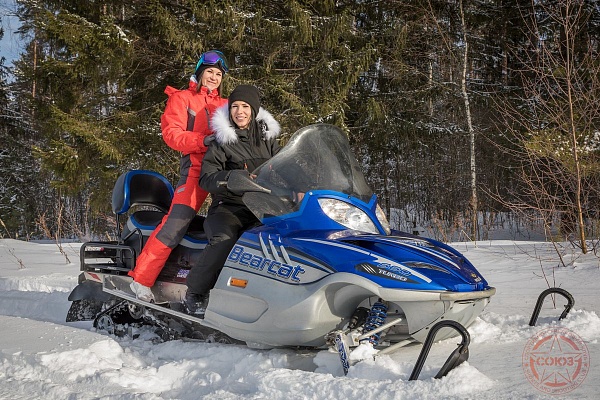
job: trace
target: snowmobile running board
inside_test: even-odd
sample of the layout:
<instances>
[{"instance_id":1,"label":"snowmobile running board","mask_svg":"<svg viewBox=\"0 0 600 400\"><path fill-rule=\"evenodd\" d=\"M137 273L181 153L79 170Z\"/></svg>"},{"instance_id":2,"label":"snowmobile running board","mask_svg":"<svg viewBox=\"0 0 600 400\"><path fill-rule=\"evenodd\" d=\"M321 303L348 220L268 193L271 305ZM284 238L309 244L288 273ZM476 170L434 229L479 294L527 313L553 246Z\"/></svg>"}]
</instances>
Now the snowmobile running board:
<instances>
[{"instance_id":1,"label":"snowmobile running board","mask_svg":"<svg viewBox=\"0 0 600 400\"><path fill-rule=\"evenodd\" d=\"M115 276L105 276L103 280L103 291L120 298L137 304L149 308L181 318L193 322L203 325L204 320L201 318L169 308L165 307L165 305L170 303L153 303L144 301L137 298L129 288L129 284L132 279L131 278L127 278Z\"/></svg>"}]
</instances>

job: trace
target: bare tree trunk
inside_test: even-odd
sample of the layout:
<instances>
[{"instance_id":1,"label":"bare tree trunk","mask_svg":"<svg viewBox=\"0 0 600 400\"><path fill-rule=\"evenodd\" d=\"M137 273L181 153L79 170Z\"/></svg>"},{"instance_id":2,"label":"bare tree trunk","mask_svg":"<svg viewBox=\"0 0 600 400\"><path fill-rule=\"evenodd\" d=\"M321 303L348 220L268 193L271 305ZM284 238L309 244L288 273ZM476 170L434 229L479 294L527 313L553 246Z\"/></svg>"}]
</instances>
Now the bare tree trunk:
<instances>
[{"instance_id":1,"label":"bare tree trunk","mask_svg":"<svg viewBox=\"0 0 600 400\"><path fill-rule=\"evenodd\" d=\"M477 214L478 212L478 203L476 185L477 181L476 176L475 138L475 133L472 122L469 97L467 90L467 86L468 52L467 30L463 8L463 1L460 0L459 5L460 9L461 23L463 35L463 66L461 78L461 90L464 101L467 125L470 138L470 152L471 156L470 161L471 185L471 198L470 202L471 208L471 219L472 227L471 234L473 240L477 240L478 226Z\"/></svg>"},{"instance_id":2,"label":"bare tree trunk","mask_svg":"<svg viewBox=\"0 0 600 400\"><path fill-rule=\"evenodd\" d=\"M34 73L33 73L32 94L32 98L34 98L35 100L36 94L36 74L35 74L37 66L37 40L33 39L33 69Z\"/></svg>"}]
</instances>

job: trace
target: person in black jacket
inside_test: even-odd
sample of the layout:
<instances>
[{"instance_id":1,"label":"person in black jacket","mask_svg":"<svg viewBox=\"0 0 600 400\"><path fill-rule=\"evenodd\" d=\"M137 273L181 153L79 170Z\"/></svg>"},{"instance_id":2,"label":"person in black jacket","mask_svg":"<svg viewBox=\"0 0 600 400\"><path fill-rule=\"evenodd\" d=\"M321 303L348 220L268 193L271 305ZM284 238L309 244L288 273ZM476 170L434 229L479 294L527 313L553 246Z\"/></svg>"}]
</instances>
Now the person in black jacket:
<instances>
[{"instance_id":1,"label":"person in black jacket","mask_svg":"<svg viewBox=\"0 0 600 400\"><path fill-rule=\"evenodd\" d=\"M200 314L204 311L202 307L210 290L214 285L230 251L243 231L259 223L257 219L242 201L242 195L230 192L224 184L231 174L243 174L249 176L252 171L279 152L281 148L277 139L280 132L280 125L271 114L262 108L258 89L250 85L239 85L231 93L228 99L228 105L217 110L211 120L211 127L214 132L212 141L203 160L200 178L200 186L212 195L212 203L208 211L204 226L209 242L196 263L192 267L187 277L187 291L184 302L188 312Z\"/></svg>"}]
</instances>

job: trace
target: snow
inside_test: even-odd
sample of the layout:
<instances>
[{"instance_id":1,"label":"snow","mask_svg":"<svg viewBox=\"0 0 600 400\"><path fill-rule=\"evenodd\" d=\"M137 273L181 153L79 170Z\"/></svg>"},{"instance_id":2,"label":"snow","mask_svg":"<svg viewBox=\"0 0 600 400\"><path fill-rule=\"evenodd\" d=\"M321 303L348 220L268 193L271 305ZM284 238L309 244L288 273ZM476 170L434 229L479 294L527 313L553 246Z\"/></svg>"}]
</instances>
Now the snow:
<instances>
[{"instance_id":1,"label":"snow","mask_svg":"<svg viewBox=\"0 0 600 400\"><path fill-rule=\"evenodd\" d=\"M343 399L532 399L559 398L596 399L600 390L600 329L598 285L600 281L600 256L593 253L583 255L568 243L561 244L560 250L566 266L562 266L552 245L548 243L503 241L451 244L472 261L497 292L489 306L469 329L471 340L469 359L440 380L433 378L461 339L453 338L433 345L418 380L408 381L422 346L416 345L403 348L392 354L371 358L369 349L362 349L351 356L365 358L351 367L347 376L343 374L337 353L321 350L255 350L242 346L185 341L157 342L151 331L145 331L136 339L115 337L95 330L89 322L65 323L65 317L69 307L68 294L76 286L79 273L78 243L62 243L63 255L56 244L27 242L3 239L0 245L0 399ZM523 367L523 354L528 341L542 330L557 327L569 329L582 339L589 354L590 363L585 380L571 391L560 396L539 390L526 378ZM551 285L567 289L575 297L575 307L564 320L557 320L566 303L562 297L556 296L556 307L548 297L535 327L529 327L529 321L539 294Z\"/></svg>"}]
</instances>

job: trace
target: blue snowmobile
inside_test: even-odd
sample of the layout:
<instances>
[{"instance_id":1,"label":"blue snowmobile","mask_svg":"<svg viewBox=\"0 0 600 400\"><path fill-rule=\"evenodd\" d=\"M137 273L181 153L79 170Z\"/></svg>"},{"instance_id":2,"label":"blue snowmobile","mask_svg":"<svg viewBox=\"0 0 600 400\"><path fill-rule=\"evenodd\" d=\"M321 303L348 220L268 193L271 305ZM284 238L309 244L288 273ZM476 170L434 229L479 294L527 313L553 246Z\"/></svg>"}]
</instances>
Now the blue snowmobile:
<instances>
[{"instance_id":1,"label":"blue snowmobile","mask_svg":"<svg viewBox=\"0 0 600 400\"><path fill-rule=\"evenodd\" d=\"M202 217L198 216L186 236L172 254L152 290L157 302L149 303L137 299L128 287L132 279L127 274L148 237L169 208L173 187L157 172L137 170L126 172L117 181L113 192L112 205L119 227L123 216L127 217L117 242L85 242L81 248L81 281L68 298L73 302L67 321L94 320L95 327L117 333L137 324L154 324L167 337L191 336L210 340L243 342L254 348L297 347L321 348L342 340L349 350L366 340L387 353L412 342L424 342L431 327L441 321L455 321L467 328L484 309L495 292L472 264L456 250L440 242L391 229L351 150L345 134L334 125L316 124L298 130L280 153L254 171L255 179L231 179L226 183L230 190L244 193L244 202L262 223L244 232L230 253L214 288L210 292L204 317L187 314L181 306L186 290L185 280L190 267L207 242L202 229ZM444 328L436 338L440 340L457 335L457 331Z\"/></svg>"}]
</instances>

